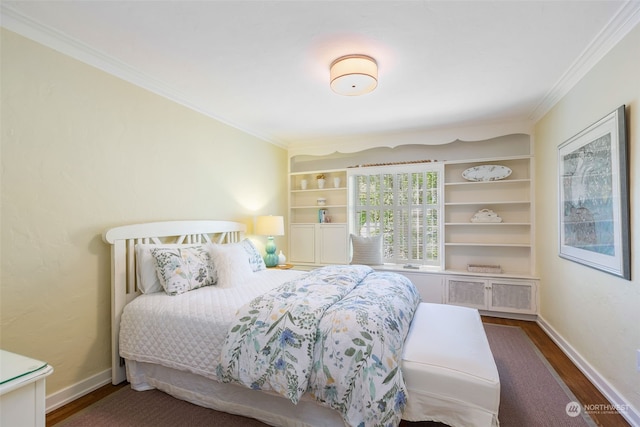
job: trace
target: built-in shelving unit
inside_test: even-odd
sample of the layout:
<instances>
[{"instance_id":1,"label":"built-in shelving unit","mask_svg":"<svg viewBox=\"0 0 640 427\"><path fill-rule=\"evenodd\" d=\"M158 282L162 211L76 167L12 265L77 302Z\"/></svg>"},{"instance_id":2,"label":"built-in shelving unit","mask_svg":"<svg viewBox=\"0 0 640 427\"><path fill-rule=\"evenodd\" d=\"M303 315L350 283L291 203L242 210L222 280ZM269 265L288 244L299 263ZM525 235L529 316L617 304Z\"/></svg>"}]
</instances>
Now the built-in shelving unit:
<instances>
[{"instance_id":1,"label":"built-in shelving unit","mask_svg":"<svg viewBox=\"0 0 640 427\"><path fill-rule=\"evenodd\" d=\"M504 273L516 276L530 276L533 272L533 235L532 213L533 187L531 182L532 158L528 156L485 159L476 161L464 161L446 162L445 167L444 222L445 236L445 270L456 272L467 272L467 264L500 265ZM462 175L465 170L479 165L500 165L508 167L512 172L507 178L493 181L467 181ZM479 223L470 221L474 214L483 209L490 209L502 218L502 222L493 222Z\"/></svg>"},{"instance_id":2,"label":"built-in shelving unit","mask_svg":"<svg viewBox=\"0 0 640 427\"><path fill-rule=\"evenodd\" d=\"M341 170L313 171L294 173L290 173L290 223L318 223L318 210L323 209L327 210L331 223L347 223L347 207L346 170ZM325 176L324 188L319 188L316 177L321 174ZM325 199L325 205L318 204L318 199ZM307 182L305 190L302 184L303 179ZM335 179L339 180L336 187Z\"/></svg>"},{"instance_id":3,"label":"built-in shelving unit","mask_svg":"<svg viewBox=\"0 0 640 427\"><path fill-rule=\"evenodd\" d=\"M331 169L290 173L289 178L289 204L290 210L289 245L291 252L289 256L289 261L300 264L317 265L343 263L348 263L347 201L346 174L346 169ZM319 210L326 210L325 222L321 222ZM320 186L317 178L320 174L324 176L324 186Z\"/></svg>"},{"instance_id":4,"label":"built-in shelving unit","mask_svg":"<svg viewBox=\"0 0 640 427\"><path fill-rule=\"evenodd\" d=\"M538 280L535 276L534 241L534 185L531 174L534 169L529 137L524 134L487 140L482 151L473 143L454 142L448 147L428 147L429 155L452 160L439 160L444 164L442 228L443 269L423 268L408 271L401 265L383 265L375 268L385 271L395 271L408 277L416 284L424 301L471 306L493 313L521 316L535 315L537 311L537 292ZM292 160L289 178L289 260L300 268L312 268L319 265L349 263L347 167L365 162L380 163L427 157L415 147L405 149L404 157L393 158L388 151L381 149L377 157L360 158L355 155L330 156L325 159L303 158ZM470 181L463 177L464 170L484 165L500 165L512 170L507 177L491 181ZM501 218L502 222L471 222L473 215L484 209L491 210ZM500 272L468 271L468 264L484 266L500 265ZM326 209L330 219L330 223L319 223L318 209ZM316 177L323 173L326 179L324 188L318 188ZM320 169L327 165L343 166L344 169ZM485 149L488 157L476 156ZM318 199L326 199L323 206L318 205ZM302 188L302 179L307 179L306 188ZM334 177L340 179L338 186L333 183ZM466 156L475 154L476 158L470 159Z\"/></svg>"}]
</instances>

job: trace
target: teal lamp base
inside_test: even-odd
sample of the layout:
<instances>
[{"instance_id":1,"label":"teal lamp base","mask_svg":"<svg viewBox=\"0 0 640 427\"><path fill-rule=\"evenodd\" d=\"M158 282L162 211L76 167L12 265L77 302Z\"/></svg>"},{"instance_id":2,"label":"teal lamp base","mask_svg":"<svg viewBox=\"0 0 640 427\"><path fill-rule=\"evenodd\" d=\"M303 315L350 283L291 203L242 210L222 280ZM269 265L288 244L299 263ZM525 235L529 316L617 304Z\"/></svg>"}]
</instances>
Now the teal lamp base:
<instances>
[{"instance_id":1,"label":"teal lamp base","mask_svg":"<svg viewBox=\"0 0 640 427\"><path fill-rule=\"evenodd\" d=\"M276 253L276 247L273 236L269 236L265 247L266 251L266 254L264 258L265 263L266 267L274 267L278 265L279 259Z\"/></svg>"}]
</instances>

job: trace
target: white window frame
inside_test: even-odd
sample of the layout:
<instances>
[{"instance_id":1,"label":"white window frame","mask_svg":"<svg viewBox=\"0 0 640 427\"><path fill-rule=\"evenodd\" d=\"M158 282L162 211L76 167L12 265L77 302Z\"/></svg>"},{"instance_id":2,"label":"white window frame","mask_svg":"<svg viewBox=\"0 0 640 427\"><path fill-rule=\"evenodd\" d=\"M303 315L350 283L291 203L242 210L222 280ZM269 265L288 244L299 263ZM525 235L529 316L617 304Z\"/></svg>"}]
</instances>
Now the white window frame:
<instances>
[{"instance_id":1,"label":"white window frame","mask_svg":"<svg viewBox=\"0 0 640 427\"><path fill-rule=\"evenodd\" d=\"M437 194L437 203L432 205L417 205L413 207L422 206L423 224L424 225L424 216L427 208L437 210L437 228L438 241L437 245L438 255L437 260L426 259L426 233L422 233L424 239L422 243L423 253L423 259L398 259L399 252L395 242L400 242L399 231L395 226L393 231L394 235L393 239L394 245L393 253L394 257L384 259L385 264L403 264L422 265L443 270L445 257L444 250L444 164L437 162L426 162L424 163L406 164L351 168L347 169L348 205L348 222L349 232L356 235L363 235L367 233L357 229L359 222L356 217L357 213L363 209L356 199L356 180L358 176L367 175L376 175L380 176L390 174L406 174L432 172L438 173L438 183L436 188ZM394 178L394 200L398 200L397 191L398 180ZM412 209L411 205L402 206L401 210L406 210L410 213ZM364 210L382 210L381 206L369 208L364 206ZM394 202L393 207L394 211L398 208ZM382 229L381 222L376 228ZM379 200L383 200L382 193ZM412 247L411 240L408 247ZM383 190L381 185L381 194Z\"/></svg>"}]
</instances>

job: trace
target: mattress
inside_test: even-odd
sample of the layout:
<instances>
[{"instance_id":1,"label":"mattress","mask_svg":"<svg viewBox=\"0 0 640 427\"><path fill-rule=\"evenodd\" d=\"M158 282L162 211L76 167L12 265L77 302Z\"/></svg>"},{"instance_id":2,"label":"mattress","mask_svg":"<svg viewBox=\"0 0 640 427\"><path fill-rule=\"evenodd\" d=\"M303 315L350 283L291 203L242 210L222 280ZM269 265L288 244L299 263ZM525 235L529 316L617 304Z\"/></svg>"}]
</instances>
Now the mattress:
<instances>
[{"instance_id":1,"label":"mattress","mask_svg":"<svg viewBox=\"0 0 640 427\"><path fill-rule=\"evenodd\" d=\"M163 366L191 372L209 378L216 379L216 368L220 354L220 350L237 309L255 297L304 273L292 270L269 269L256 272L249 280L241 285L229 288L221 288L214 286L203 287L177 296L170 296L162 292L141 295L125 306L121 319L119 339L120 347L120 356L127 359L158 364Z\"/></svg>"}]
</instances>

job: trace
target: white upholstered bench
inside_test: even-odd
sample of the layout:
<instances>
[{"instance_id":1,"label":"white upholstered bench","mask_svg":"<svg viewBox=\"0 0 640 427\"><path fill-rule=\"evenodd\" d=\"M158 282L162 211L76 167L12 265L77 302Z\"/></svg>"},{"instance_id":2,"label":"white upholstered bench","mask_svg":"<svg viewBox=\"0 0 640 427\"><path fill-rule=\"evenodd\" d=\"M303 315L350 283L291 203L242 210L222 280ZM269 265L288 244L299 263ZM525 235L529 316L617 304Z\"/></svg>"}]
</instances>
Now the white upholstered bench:
<instances>
[{"instance_id":1,"label":"white upholstered bench","mask_svg":"<svg viewBox=\"0 0 640 427\"><path fill-rule=\"evenodd\" d=\"M414 421L420 420L412 412L424 414L424 407L433 408L433 420L453 426L497 426L500 395L500 383L497 368L477 309L439 304L421 303L417 310L408 336L405 342L402 367L409 395L409 401L403 413L403 419ZM422 407L421 412L417 411L417 407Z\"/></svg>"}]
</instances>

